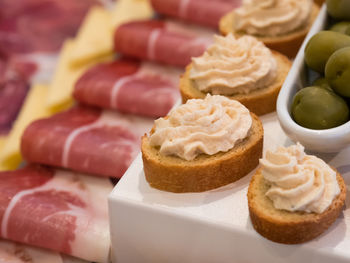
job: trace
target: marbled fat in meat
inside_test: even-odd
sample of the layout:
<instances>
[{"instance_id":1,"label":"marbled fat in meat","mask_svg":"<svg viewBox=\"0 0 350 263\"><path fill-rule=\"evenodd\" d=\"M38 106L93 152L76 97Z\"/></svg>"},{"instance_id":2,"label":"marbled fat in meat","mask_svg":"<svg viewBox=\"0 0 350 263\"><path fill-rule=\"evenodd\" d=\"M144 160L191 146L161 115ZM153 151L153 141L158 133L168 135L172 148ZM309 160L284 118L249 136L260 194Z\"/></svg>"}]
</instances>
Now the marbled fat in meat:
<instances>
[{"instance_id":1,"label":"marbled fat in meat","mask_svg":"<svg viewBox=\"0 0 350 263\"><path fill-rule=\"evenodd\" d=\"M84 103L101 107L106 108L116 109L123 112L153 117L158 117L165 116L179 98L178 81L181 71L180 69L145 62L141 62L124 58L113 62L97 65L86 72L77 82L75 86L74 95L75 99Z\"/></svg>"}]
</instances>

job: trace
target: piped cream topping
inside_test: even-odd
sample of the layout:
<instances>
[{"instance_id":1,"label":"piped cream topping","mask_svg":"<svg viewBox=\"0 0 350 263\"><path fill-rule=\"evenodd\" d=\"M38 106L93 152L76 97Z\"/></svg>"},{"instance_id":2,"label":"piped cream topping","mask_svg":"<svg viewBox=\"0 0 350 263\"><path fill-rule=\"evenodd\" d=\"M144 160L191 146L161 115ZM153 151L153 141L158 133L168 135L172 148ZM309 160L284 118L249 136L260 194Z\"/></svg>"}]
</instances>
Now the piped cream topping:
<instances>
[{"instance_id":1,"label":"piped cream topping","mask_svg":"<svg viewBox=\"0 0 350 263\"><path fill-rule=\"evenodd\" d=\"M287 148L281 147L274 152L268 151L264 159L260 159L260 163L262 167L262 175L271 185L270 189L266 192L266 196L272 200L275 208L287 210L292 212L299 211L321 213L325 211L331 204L334 198L341 192L336 177L336 172L322 160L314 156L305 154L303 145L299 144Z\"/></svg>"},{"instance_id":2,"label":"piped cream topping","mask_svg":"<svg viewBox=\"0 0 350 263\"><path fill-rule=\"evenodd\" d=\"M306 26L311 14L313 2L312 0L245 0L240 8L234 10L234 26L235 31L240 31L251 35L262 36L278 36L290 33Z\"/></svg>"},{"instance_id":3,"label":"piped cream topping","mask_svg":"<svg viewBox=\"0 0 350 263\"><path fill-rule=\"evenodd\" d=\"M219 152L226 152L233 148L235 144L246 138L252 125L252 118L247 108L237 101L218 95L212 96L208 94L205 99L193 99L189 100L184 104L171 111L167 118L160 118L155 121L154 132L150 137L150 145L160 147L159 153L163 155L174 155L186 160L192 160L201 154L213 155Z\"/></svg>"},{"instance_id":4,"label":"piped cream topping","mask_svg":"<svg viewBox=\"0 0 350 263\"><path fill-rule=\"evenodd\" d=\"M215 36L215 43L209 47L205 53L200 57L192 58L192 68L190 72L190 79L194 81L196 88L203 92L222 95L247 94L254 90L267 87L275 81L277 74L277 63L270 50L264 44L253 37L249 36L244 36L237 39L231 34L225 37L219 36Z\"/></svg>"}]
</instances>

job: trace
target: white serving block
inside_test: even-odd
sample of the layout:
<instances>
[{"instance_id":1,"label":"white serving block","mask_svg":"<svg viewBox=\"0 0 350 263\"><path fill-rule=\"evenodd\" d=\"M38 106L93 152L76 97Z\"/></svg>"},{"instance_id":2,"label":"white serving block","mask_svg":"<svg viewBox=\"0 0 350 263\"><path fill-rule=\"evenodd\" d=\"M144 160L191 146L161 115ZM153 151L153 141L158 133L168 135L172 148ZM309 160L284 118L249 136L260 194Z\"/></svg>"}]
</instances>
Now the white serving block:
<instances>
[{"instance_id":1,"label":"white serving block","mask_svg":"<svg viewBox=\"0 0 350 263\"><path fill-rule=\"evenodd\" d=\"M324 234L310 242L299 245L285 245L272 242L260 236L253 228L250 222L246 194L249 182L253 172L236 182L218 189L201 193L192 193L180 194L170 193L151 188L145 179L142 166L141 154L139 155L109 196L109 206L112 246L112 259L114 263L151 263L164 262L185 263L190 262L197 263L258 263L303 262L334 263L350 262L350 210L345 208L344 212L330 228ZM275 113L262 116L265 131L264 144L264 152L282 145L287 146L292 143L281 129ZM334 154L323 154L321 157L339 170L343 175L347 184L350 185L350 147ZM350 198L349 193L346 202L350 207Z\"/></svg>"}]
</instances>

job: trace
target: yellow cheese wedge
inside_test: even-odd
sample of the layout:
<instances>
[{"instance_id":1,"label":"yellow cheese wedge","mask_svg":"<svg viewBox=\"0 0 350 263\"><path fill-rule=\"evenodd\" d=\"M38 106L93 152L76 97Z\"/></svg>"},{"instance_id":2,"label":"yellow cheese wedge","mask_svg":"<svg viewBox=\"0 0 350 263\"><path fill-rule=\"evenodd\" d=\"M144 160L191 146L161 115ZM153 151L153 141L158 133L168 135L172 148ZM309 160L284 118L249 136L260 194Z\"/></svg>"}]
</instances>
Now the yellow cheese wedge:
<instances>
[{"instance_id":1,"label":"yellow cheese wedge","mask_svg":"<svg viewBox=\"0 0 350 263\"><path fill-rule=\"evenodd\" d=\"M112 12L112 20L114 27L115 28L121 24L124 23L134 20L138 20L147 19L151 18L154 14L154 13L149 0L119 0L116 5L113 11Z\"/></svg>"},{"instance_id":2,"label":"yellow cheese wedge","mask_svg":"<svg viewBox=\"0 0 350 263\"><path fill-rule=\"evenodd\" d=\"M6 136L0 136L0 155L3 149L3 146L5 142L6 138Z\"/></svg>"},{"instance_id":3,"label":"yellow cheese wedge","mask_svg":"<svg viewBox=\"0 0 350 263\"><path fill-rule=\"evenodd\" d=\"M95 7L90 10L79 30L77 37L74 41L75 43L73 47L72 46L71 58L70 58L72 65L76 65L83 64L95 59L112 53L113 51L113 33L112 16L111 12L101 7Z\"/></svg>"},{"instance_id":4,"label":"yellow cheese wedge","mask_svg":"<svg viewBox=\"0 0 350 263\"><path fill-rule=\"evenodd\" d=\"M6 137L4 136L0 136L0 152L1 154L1 150L3 146L6 139Z\"/></svg>"},{"instance_id":5,"label":"yellow cheese wedge","mask_svg":"<svg viewBox=\"0 0 350 263\"><path fill-rule=\"evenodd\" d=\"M73 102L72 93L74 89L74 86L79 77L90 67L95 64L104 61L110 61L112 58L112 56L100 57L90 61L88 63L77 66L71 65L70 60L72 55L75 42L72 40L66 40L61 51L58 63L51 83L49 87L49 91L47 99L47 105L52 111L57 111L61 108L63 108Z\"/></svg>"},{"instance_id":6,"label":"yellow cheese wedge","mask_svg":"<svg viewBox=\"0 0 350 263\"><path fill-rule=\"evenodd\" d=\"M46 101L48 92L48 85L43 85L38 84L31 87L19 114L10 133L4 143L2 151L0 151L0 170L12 170L17 168L20 163L22 159L20 153L20 140L23 133L26 127L33 121L50 115L54 113L49 109L46 106L44 102Z\"/></svg>"},{"instance_id":7,"label":"yellow cheese wedge","mask_svg":"<svg viewBox=\"0 0 350 263\"><path fill-rule=\"evenodd\" d=\"M112 11L109 11L100 7L96 7L90 10L83 23L74 41L75 43L72 48L71 57L70 59L73 66L82 65L80 64L88 63L92 60L113 53L113 37L115 29L121 24L127 22L138 19L149 19L153 14L151 6L148 0L119 0Z\"/></svg>"}]
</instances>

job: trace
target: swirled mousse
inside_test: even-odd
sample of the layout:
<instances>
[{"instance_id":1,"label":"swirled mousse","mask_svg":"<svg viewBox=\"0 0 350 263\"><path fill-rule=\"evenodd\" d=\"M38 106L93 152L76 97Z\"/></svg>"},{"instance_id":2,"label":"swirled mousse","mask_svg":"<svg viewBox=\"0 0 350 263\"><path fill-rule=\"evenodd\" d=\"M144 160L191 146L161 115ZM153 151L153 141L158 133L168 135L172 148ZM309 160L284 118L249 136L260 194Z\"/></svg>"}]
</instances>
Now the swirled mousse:
<instances>
[{"instance_id":1,"label":"swirled mousse","mask_svg":"<svg viewBox=\"0 0 350 263\"><path fill-rule=\"evenodd\" d=\"M159 152L163 155L173 155L189 161L194 159L201 154L213 155L219 152L226 152L233 148L235 144L247 137L252 124L252 118L247 108L237 101L218 95L212 96L208 94L205 99L193 99L171 111L167 118L160 118L156 120L153 134L150 137L150 144L156 147L160 147Z\"/></svg>"},{"instance_id":2,"label":"swirled mousse","mask_svg":"<svg viewBox=\"0 0 350 263\"><path fill-rule=\"evenodd\" d=\"M298 144L286 148L282 147L273 152L267 151L265 159L259 159L262 166L262 175L271 185L270 189L266 192L266 196L272 200L273 204L276 209L282 209L293 212L298 211L321 213L325 211L331 204L334 198L341 192L336 177L336 172L322 160L314 156L305 154L303 145Z\"/></svg>"},{"instance_id":3,"label":"swirled mousse","mask_svg":"<svg viewBox=\"0 0 350 263\"><path fill-rule=\"evenodd\" d=\"M237 39L231 33L225 37L219 36L215 36L215 41L202 56L192 59L192 68L189 77L194 83L195 87L201 91L207 93L224 95L247 94L255 90L267 87L275 81L277 74L277 63L270 50L264 44L253 37L249 36L244 36Z\"/></svg>"},{"instance_id":4,"label":"swirled mousse","mask_svg":"<svg viewBox=\"0 0 350 263\"><path fill-rule=\"evenodd\" d=\"M284 35L300 29L307 25L311 14L313 1L311 0L245 0L240 8L235 9L233 12L235 17L233 26L236 31L258 36L271 36L269 37Z\"/></svg>"}]
</instances>

